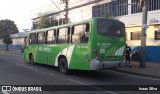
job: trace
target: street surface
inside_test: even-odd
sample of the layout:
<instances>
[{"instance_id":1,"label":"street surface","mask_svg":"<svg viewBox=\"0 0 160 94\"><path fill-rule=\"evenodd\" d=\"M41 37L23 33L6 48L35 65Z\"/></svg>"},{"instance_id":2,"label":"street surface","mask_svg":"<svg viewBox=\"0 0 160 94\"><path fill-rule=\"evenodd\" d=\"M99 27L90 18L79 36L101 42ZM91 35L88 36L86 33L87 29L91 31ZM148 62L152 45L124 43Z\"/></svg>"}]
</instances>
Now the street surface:
<instances>
[{"instance_id":1,"label":"street surface","mask_svg":"<svg viewBox=\"0 0 160 94\"><path fill-rule=\"evenodd\" d=\"M32 92L10 92L6 91L0 92L0 94L83 94L90 94L88 93L95 94L156 94L160 93L160 92L156 91L108 91L101 88L95 87L89 85L160 85L160 79L151 78L147 77L133 75L115 71L111 70L105 70L90 72L92 71L74 71L70 74L69 75L65 75L59 72L58 68L55 67L38 64L33 65L26 63L21 55L12 54L0 52L0 85L87 85L91 87L92 88L98 89L102 89L102 91L52 91Z\"/></svg>"}]
</instances>

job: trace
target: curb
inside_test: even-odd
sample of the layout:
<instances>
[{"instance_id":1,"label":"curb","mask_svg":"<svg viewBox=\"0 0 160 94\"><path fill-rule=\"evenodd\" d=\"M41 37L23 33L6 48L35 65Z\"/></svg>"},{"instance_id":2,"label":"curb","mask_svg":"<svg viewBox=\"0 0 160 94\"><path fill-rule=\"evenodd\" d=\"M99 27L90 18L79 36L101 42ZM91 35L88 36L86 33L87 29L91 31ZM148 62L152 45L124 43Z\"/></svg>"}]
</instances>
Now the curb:
<instances>
[{"instance_id":1,"label":"curb","mask_svg":"<svg viewBox=\"0 0 160 94\"><path fill-rule=\"evenodd\" d=\"M19 55L23 55L23 53L15 52L11 52L7 51L9 52L1 50L0 50L2 53L6 53Z\"/></svg>"},{"instance_id":2,"label":"curb","mask_svg":"<svg viewBox=\"0 0 160 94\"><path fill-rule=\"evenodd\" d=\"M113 71L115 71L129 74L140 76L148 77L153 78L160 79L160 75L149 74L145 73L136 72L124 70L118 69L113 69Z\"/></svg>"}]
</instances>

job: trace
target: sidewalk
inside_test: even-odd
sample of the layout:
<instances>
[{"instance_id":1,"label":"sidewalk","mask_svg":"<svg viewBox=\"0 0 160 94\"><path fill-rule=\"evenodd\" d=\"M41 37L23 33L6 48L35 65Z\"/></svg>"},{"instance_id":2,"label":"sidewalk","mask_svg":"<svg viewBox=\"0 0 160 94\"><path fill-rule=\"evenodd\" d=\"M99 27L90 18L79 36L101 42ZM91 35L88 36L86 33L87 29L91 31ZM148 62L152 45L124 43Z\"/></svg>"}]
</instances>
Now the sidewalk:
<instances>
[{"instance_id":1,"label":"sidewalk","mask_svg":"<svg viewBox=\"0 0 160 94\"><path fill-rule=\"evenodd\" d=\"M21 50L9 49L9 51L5 51L7 50L4 48L0 48L0 52L3 53L8 53L12 54L23 55L23 53L21 53Z\"/></svg>"},{"instance_id":2,"label":"sidewalk","mask_svg":"<svg viewBox=\"0 0 160 94\"><path fill-rule=\"evenodd\" d=\"M125 73L137 75L146 77L150 77L160 79L160 62L155 62L157 63L151 62L146 62L146 67L144 68L139 68L139 62L135 61L131 61L132 65L131 69L130 67L116 68L114 71L122 72ZM0 48L0 52L3 53L8 53L12 54L23 55L23 53L21 53L21 50L9 49L9 51L7 51L3 48Z\"/></svg>"},{"instance_id":3,"label":"sidewalk","mask_svg":"<svg viewBox=\"0 0 160 94\"><path fill-rule=\"evenodd\" d=\"M160 79L160 62L145 62L146 64L145 68L140 68L139 66L139 62L137 61L131 61L132 65L131 69L130 67L119 68L115 69L115 71L124 72L125 73L132 74L140 76L149 77Z\"/></svg>"}]
</instances>

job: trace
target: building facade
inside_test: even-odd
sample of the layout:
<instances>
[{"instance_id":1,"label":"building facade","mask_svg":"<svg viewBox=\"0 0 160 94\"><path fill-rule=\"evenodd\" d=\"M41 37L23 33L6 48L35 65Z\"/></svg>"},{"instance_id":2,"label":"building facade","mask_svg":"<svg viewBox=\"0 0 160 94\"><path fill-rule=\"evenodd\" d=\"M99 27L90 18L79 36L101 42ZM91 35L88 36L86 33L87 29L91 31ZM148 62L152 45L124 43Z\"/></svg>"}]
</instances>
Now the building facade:
<instances>
[{"instance_id":1,"label":"building facade","mask_svg":"<svg viewBox=\"0 0 160 94\"><path fill-rule=\"evenodd\" d=\"M10 36L12 40L12 44L8 46L10 47L9 48L20 50L23 48L24 41L24 37L29 33L27 32L19 32L21 33L11 34Z\"/></svg>"},{"instance_id":2,"label":"building facade","mask_svg":"<svg viewBox=\"0 0 160 94\"><path fill-rule=\"evenodd\" d=\"M142 8L138 6L137 1L138 0L93 0L88 2L74 6L72 4L71 8L69 5L69 13L68 11L69 22L75 22L87 19L94 17L108 17L115 18L125 23L126 27L127 44L133 48L137 46L140 46L140 39L142 19ZM160 15L160 0L148 0L148 18L147 22L148 27L146 32L147 38L147 42L146 40L147 46L147 60L150 61L160 62L160 59L157 57L160 57L160 52L158 53L156 52L160 51ZM49 18L49 21L53 23L57 23L56 25L64 24L61 21L62 19L65 20L64 17L65 12L63 9L62 11L58 11L48 14ZM32 19L35 26L37 26L33 29L38 29L38 24L36 23L39 23L40 17L36 17ZM155 51L151 50L154 49Z\"/></svg>"}]
</instances>

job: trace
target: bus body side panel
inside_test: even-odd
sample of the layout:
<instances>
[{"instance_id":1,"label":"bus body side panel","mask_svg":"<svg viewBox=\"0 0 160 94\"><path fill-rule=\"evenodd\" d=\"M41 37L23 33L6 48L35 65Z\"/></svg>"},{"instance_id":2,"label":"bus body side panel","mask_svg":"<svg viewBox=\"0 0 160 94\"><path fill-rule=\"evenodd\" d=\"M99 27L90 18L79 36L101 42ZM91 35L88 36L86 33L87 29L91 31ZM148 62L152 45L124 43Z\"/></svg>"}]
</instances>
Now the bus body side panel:
<instances>
[{"instance_id":1,"label":"bus body side panel","mask_svg":"<svg viewBox=\"0 0 160 94\"><path fill-rule=\"evenodd\" d=\"M36 50L36 46L34 45L29 45L29 46L25 48L24 52L25 54L24 53L24 58L28 63L29 61L29 57L30 59L29 55L32 54L33 54L35 62L36 60L36 52L35 54Z\"/></svg>"},{"instance_id":2,"label":"bus body side panel","mask_svg":"<svg viewBox=\"0 0 160 94\"><path fill-rule=\"evenodd\" d=\"M89 48L88 44L76 44L73 51L71 61L69 65L69 68L72 69L77 69L86 70L90 70L89 54L89 52L90 46Z\"/></svg>"},{"instance_id":3,"label":"bus body side panel","mask_svg":"<svg viewBox=\"0 0 160 94\"><path fill-rule=\"evenodd\" d=\"M49 54L46 54L49 56L50 55L50 57L48 63L49 65L58 66L58 58L61 56L65 56L63 57L68 58L66 56L68 49L69 44L64 45L58 44L60 45L52 45L51 48L51 55ZM65 48L65 52L64 50Z\"/></svg>"}]
</instances>

